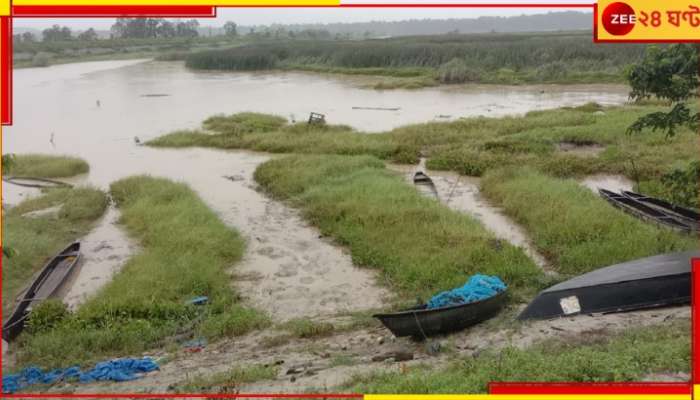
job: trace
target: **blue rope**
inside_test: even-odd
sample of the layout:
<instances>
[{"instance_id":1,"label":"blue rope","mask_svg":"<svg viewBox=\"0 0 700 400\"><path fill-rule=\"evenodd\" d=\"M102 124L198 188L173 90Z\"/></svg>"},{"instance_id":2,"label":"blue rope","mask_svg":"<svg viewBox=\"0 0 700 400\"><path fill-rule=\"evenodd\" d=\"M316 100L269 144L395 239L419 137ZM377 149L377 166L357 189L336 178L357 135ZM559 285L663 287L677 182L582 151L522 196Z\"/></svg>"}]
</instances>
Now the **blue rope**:
<instances>
[{"instance_id":1,"label":"blue rope","mask_svg":"<svg viewBox=\"0 0 700 400\"><path fill-rule=\"evenodd\" d=\"M469 278L469 280L461 287L440 293L432 297L427 304L427 308L431 309L463 304L470 303L486 299L492 297L501 292L505 291L507 287L498 277L476 274Z\"/></svg>"},{"instance_id":2,"label":"blue rope","mask_svg":"<svg viewBox=\"0 0 700 400\"><path fill-rule=\"evenodd\" d=\"M28 367L16 374L4 375L2 385L3 393L8 394L14 393L22 389L35 384L53 384L59 381L66 380L77 380L82 383L87 383L95 381L103 381L110 380L119 382L133 380L141 377L141 374L159 369L158 364L149 357L141 359L116 359L98 363L93 369L85 372L81 372L80 368L76 366L44 372L39 368L35 366Z\"/></svg>"}]
</instances>

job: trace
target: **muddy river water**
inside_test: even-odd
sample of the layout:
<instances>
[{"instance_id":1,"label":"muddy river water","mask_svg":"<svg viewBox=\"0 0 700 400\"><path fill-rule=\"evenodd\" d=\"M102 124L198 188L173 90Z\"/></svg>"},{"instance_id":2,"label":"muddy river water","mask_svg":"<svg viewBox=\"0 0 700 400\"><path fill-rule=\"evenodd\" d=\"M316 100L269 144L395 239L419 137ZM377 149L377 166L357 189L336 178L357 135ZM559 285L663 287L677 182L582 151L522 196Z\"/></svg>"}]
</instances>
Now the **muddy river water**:
<instances>
[{"instance_id":1,"label":"muddy river water","mask_svg":"<svg viewBox=\"0 0 700 400\"><path fill-rule=\"evenodd\" d=\"M306 118L311 111L324 113L329 122L347 124L366 132L387 130L405 124L480 115L492 116L523 113L531 110L581 104L592 101L604 104L619 104L627 99L627 89L623 86L606 85L546 86L480 86L383 91L364 89L351 80L300 73L254 73L193 72L176 62L156 62L131 60L83 63L14 71L14 125L3 130L3 153L26 153L69 154L84 158L91 166L90 173L73 181L80 184L87 183L106 189L112 181L131 175L145 173L187 182L224 221L242 232L248 242L247 254L235 271L240 292L250 301L276 317L316 316L381 306L387 295L371 272L353 267L350 256L329 242L319 238L318 232L303 221L296 212L257 191L252 176L256 167L271 156L246 152L231 152L206 149L155 149L135 144L134 137L147 140L177 129L195 128L211 114L250 111L272 113L298 120ZM112 208L92 233L85 238L86 262L66 298L73 307L99 289L137 248L116 225L119 213ZM32 193L5 183L2 200L10 205ZM399 108L394 111L361 110L353 107ZM240 176L240 181L224 180L223 175ZM518 232L505 232L523 243ZM466 179L462 185L472 186Z\"/></svg>"}]
</instances>

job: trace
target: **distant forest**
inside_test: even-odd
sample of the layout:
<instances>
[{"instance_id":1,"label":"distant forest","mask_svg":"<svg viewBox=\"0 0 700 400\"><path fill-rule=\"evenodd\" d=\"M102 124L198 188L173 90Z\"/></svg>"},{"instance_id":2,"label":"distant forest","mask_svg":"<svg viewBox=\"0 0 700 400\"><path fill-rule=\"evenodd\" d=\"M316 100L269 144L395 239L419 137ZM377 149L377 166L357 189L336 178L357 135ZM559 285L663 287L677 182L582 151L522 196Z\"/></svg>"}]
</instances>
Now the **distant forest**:
<instances>
[{"instance_id":1,"label":"distant forest","mask_svg":"<svg viewBox=\"0 0 700 400\"><path fill-rule=\"evenodd\" d=\"M326 30L333 35L370 36L374 37L395 36L431 35L449 33L526 32L532 32L584 30L592 30L593 18L591 13L568 11L533 15L526 15L510 17L483 17L468 19L416 19L400 21L381 21L346 23L316 24L299 24L260 26L239 26L239 33L246 34L252 29L256 32L268 30L274 31L280 28L293 31L316 30Z\"/></svg>"},{"instance_id":2,"label":"distant forest","mask_svg":"<svg viewBox=\"0 0 700 400\"><path fill-rule=\"evenodd\" d=\"M382 21L320 24L282 24L247 26L236 25L234 21L228 21L220 27L198 26L191 21L170 22L159 19L162 31L186 23L185 28L196 30L200 37L231 35L233 29L239 35L249 35L273 37L289 37L291 32L300 38L342 37L347 38L369 38L442 34L451 33L478 33L499 32L503 33L591 30L593 17L591 13L568 11L543 14L506 17L488 17L452 19L416 19L400 21ZM96 30L91 28L86 31L67 33L77 39L108 39L112 37L120 37L123 31L118 28L126 24L126 19L119 19L112 30ZM15 38L25 42L41 40L44 32L40 30L16 26L14 30ZM70 31L65 27L57 32L51 40L61 40L60 35ZM45 30L51 32L56 27ZM163 35L166 37L178 35Z\"/></svg>"}]
</instances>

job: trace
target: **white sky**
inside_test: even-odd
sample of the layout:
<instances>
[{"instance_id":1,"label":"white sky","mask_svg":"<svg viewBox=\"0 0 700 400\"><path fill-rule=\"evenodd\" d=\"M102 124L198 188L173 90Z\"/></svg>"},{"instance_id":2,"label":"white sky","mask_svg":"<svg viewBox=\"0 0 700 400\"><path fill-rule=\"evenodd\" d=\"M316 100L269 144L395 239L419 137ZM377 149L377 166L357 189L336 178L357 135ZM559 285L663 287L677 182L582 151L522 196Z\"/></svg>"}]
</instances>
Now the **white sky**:
<instances>
[{"instance_id":1,"label":"white sky","mask_svg":"<svg viewBox=\"0 0 700 400\"><path fill-rule=\"evenodd\" d=\"M217 10L217 18L199 18L200 26L221 26L230 19L240 25L267 25L275 23L288 24L305 23L365 22L374 20L393 21L412 19L420 19L477 18L481 16L513 16L525 14L541 14L558 11L570 11L564 8L549 9L544 8L396 8L248 8L221 8ZM14 27L43 29L54 24L65 25L77 30L82 30L92 27L98 29L109 29L114 22L114 18L15 18L13 22ZM573 11L590 12L593 10L578 8Z\"/></svg>"}]
</instances>

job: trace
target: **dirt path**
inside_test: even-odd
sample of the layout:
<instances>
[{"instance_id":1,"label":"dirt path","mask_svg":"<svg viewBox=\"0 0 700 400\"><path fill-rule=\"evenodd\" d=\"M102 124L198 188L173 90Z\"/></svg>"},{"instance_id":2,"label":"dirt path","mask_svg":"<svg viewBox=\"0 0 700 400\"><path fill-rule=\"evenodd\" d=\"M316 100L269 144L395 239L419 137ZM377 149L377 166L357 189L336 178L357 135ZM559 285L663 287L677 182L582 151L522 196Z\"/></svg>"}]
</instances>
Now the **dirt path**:
<instances>
[{"instance_id":1,"label":"dirt path","mask_svg":"<svg viewBox=\"0 0 700 400\"><path fill-rule=\"evenodd\" d=\"M547 273L554 273L547 261L532 245L524 229L502 213L500 209L491 205L480 195L479 184L479 178L463 176L452 172L438 171L430 171L425 168L425 159L421 159L419 166L390 164L386 165L389 169L401 173L409 184L413 184L413 175L417 170L421 170L428 174L435 184L439 200L445 205L453 209L467 214L477 219L498 238L505 240L516 246L521 247L530 258Z\"/></svg>"},{"instance_id":2,"label":"dirt path","mask_svg":"<svg viewBox=\"0 0 700 400\"><path fill-rule=\"evenodd\" d=\"M235 289L249 305L267 313L277 322L303 317L323 318L347 311L358 311L380 307L389 293L378 285L374 271L354 266L350 256L346 251L320 235L319 231L302 220L297 211L279 201L273 200L260 191L253 177L255 169L270 157L264 155L246 152L227 153L227 164L225 168L205 176L186 176L185 180L220 217L223 221L239 231L247 240L246 252L243 260L232 267L233 278L232 283Z\"/></svg>"},{"instance_id":3,"label":"dirt path","mask_svg":"<svg viewBox=\"0 0 700 400\"><path fill-rule=\"evenodd\" d=\"M162 364L161 369L139 380L126 383L113 383L82 385L62 385L52 388L53 391L74 391L78 393L106 393L123 391L151 393L172 391L175 387L195 377L212 375L236 367L249 367L255 365L278 365L278 372L275 379L250 383L237 388L242 393L262 393L339 392L339 387L357 373L365 374L374 371L397 371L407 366L426 364L439 368L445 366L456 357L471 357L485 351L497 351L510 346L522 349L544 340L557 339L586 343L633 328L662 324L677 320L689 320L690 308L686 306L634 312L593 316L583 315L552 320L521 323L513 319L522 305L494 323L486 323L453 335L433 338L433 342L439 342L442 351L436 354L428 354L426 343L394 338L382 327L365 328L347 332L341 332L325 338L297 339L277 347L266 347L261 344L263 338L272 335L271 331L253 333L240 338L225 340L204 349L201 353L190 354L180 350L172 361ZM398 362L391 356L396 354L412 359ZM163 354L151 354L157 357Z\"/></svg>"},{"instance_id":4,"label":"dirt path","mask_svg":"<svg viewBox=\"0 0 700 400\"><path fill-rule=\"evenodd\" d=\"M63 298L69 309L74 310L88 298L96 293L118 273L131 255L135 254L138 250L137 244L127 236L117 224L119 213L111 204L105 214L94 229L80 240L83 259L79 264L79 270L73 273L71 281L66 283L67 289Z\"/></svg>"}]
</instances>

